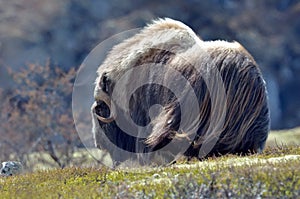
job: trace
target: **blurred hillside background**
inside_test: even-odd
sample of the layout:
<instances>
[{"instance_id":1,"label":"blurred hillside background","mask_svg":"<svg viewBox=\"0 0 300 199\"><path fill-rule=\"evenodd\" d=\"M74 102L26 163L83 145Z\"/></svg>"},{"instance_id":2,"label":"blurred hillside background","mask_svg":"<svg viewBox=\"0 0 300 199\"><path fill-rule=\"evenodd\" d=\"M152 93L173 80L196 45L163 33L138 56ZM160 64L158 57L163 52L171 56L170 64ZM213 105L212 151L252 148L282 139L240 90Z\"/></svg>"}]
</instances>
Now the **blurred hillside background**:
<instances>
[{"instance_id":1,"label":"blurred hillside background","mask_svg":"<svg viewBox=\"0 0 300 199\"><path fill-rule=\"evenodd\" d=\"M0 96L2 92L2 113L0 130L2 145L8 132L15 133L19 131L20 141L26 135L24 123L30 114L39 130L45 132L44 125L51 129L53 135L60 134L68 123L72 127L71 98L72 85L75 75L74 69L77 70L87 54L100 42L113 35L129 29L140 27L159 17L169 17L182 21L188 25L204 40L213 40L220 39L230 41L236 40L242 44L254 57L260 66L267 82L271 111L272 129L292 128L300 125L300 0L255 0L249 1L227 0L213 0L209 1L191 0L182 1L178 0L168 1L151 0L124 1L112 0L107 1L91 0L0 0ZM30 99L34 97L39 98L44 95L44 101L37 102ZM40 140L40 136L35 136L30 140L37 144ZM56 107L54 112L47 111L46 105ZM69 138L55 137L56 143ZM13 111L20 111L13 117L8 113ZM51 150L51 143L47 140L48 146L47 150ZM29 135L37 131L31 128ZM13 71L19 71L20 74L14 75ZM45 119L42 123L36 117ZM42 116L34 114L41 111ZM32 106L41 103L39 107ZM22 117L22 112L28 114ZM79 139L75 137L70 142ZM47 77L43 72L49 73ZM61 124L58 129L57 124ZM61 81L62 85L57 83Z\"/></svg>"}]
</instances>

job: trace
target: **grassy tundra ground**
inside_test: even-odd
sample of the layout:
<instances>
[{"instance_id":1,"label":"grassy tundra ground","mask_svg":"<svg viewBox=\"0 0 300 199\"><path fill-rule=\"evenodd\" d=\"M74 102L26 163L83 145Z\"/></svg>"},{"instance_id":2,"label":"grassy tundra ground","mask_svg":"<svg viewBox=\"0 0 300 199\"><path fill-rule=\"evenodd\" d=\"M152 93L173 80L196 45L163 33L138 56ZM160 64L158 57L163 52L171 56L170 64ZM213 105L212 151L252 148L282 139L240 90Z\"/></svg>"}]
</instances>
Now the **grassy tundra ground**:
<instances>
[{"instance_id":1,"label":"grassy tundra ground","mask_svg":"<svg viewBox=\"0 0 300 199\"><path fill-rule=\"evenodd\" d=\"M296 129L285 132L272 132L268 140L267 147L263 154L244 157L230 155L217 158L212 158L203 162L195 161L187 163L182 162L168 167L152 168L137 168L110 170L106 168L99 167L95 168L73 168L57 169L38 171L17 176L7 177L0 178L0 194L1 198L300 198L300 129Z\"/></svg>"}]
</instances>

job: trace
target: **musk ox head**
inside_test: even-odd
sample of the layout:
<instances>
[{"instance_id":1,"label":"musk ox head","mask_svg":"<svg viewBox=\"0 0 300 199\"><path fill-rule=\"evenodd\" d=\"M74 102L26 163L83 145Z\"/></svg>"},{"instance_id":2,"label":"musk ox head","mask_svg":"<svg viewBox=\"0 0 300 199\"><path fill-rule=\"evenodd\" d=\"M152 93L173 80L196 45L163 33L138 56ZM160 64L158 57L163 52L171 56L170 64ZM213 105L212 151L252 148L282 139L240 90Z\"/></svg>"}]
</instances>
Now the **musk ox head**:
<instances>
[{"instance_id":1,"label":"musk ox head","mask_svg":"<svg viewBox=\"0 0 300 199\"><path fill-rule=\"evenodd\" d=\"M139 33L117 45L112 49L98 69L94 97L95 101L92 107L93 127L93 132L97 148L108 150L115 162L119 163L133 157L146 157L151 160L151 153L162 152L176 158L182 156L203 158L209 156L230 153L244 154L262 151L269 132L269 113L265 83L258 67L251 55L238 42L214 41L203 41L187 26L180 22L169 19L156 21L144 28Z\"/></svg>"}]
</instances>

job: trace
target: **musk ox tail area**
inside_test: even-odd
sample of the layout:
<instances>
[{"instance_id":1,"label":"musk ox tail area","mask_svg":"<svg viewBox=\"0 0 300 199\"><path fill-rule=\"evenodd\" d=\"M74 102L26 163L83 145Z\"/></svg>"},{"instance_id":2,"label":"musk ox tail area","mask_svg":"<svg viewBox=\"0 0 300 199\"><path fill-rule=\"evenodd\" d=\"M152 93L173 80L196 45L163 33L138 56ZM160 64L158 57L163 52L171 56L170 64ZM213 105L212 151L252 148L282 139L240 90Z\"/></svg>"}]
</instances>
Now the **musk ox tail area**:
<instances>
[{"instance_id":1,"label":"musk ox tail area","mask_svg":"<svg viewBox=\"0 0 300 199\"><path fill-rule=\"evenodd\" d=\"M170 19L159 19L146 27L132 37L113 47L102 64L98 68L94 95L95 101L92 107L93 130L96 146L109 152L114 160L118 162L141 157L151 161L156 154L167 153L174 158L181 156L204 158L208 156L230 153L245 154L259 152L263 150L269 131L269 110L267 100L266 86L259 68L251 55L237 42L215 41L203 41L187 26L181 22Z\"/></svg>"}]
</instances>

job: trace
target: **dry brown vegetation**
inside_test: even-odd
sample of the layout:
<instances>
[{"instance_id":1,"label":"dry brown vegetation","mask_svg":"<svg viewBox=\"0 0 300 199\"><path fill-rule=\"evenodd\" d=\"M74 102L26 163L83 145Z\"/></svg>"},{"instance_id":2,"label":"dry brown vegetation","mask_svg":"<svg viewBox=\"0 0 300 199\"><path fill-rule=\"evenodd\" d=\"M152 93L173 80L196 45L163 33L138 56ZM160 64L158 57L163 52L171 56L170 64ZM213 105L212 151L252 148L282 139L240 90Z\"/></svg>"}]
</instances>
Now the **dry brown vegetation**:
<instances>
[{"instance_id":1,"label":"dry brown vegetation","mask_svg":"<svg viewBox=\"0 0 300 199\"><path fill-rule=\"evenodd\" d=\"M28 155L34 152L47 152L59 167L65 167L72 161L71 156L74 152L75 148L80 145L79 139L74 127L71 109L71 99L74 77L75 79L75 70L63 71L58 67L52 67L49 63L44 66L31 64L20 71L13 71L8 68L8 72L12 77L15 83L13 89L0 92L0 121L0 133L1 137L0 146L0 159L5 160L16 159L28 165Z\"/></svg>"}]
</instances>

